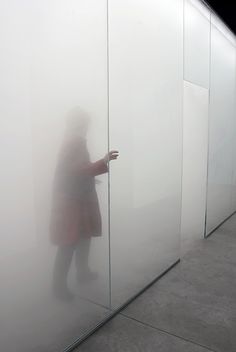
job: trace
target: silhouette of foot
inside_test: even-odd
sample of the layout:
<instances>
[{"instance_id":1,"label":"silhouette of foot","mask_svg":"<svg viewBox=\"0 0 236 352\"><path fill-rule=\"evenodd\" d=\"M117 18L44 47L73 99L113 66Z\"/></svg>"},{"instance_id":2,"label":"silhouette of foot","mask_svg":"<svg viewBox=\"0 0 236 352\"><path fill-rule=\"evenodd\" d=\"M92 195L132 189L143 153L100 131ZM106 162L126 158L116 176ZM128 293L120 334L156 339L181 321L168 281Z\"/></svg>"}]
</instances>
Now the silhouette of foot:
<instances>
[{"instance_id":1,"label":"silhouette of foot","mask_svg":"<svg viewBox=\"0 0 236 352\"><path fill-rule=\"evenodd\" d=\"M62 287L64 288L53 288L53 293L54 297L60 300L68 302L72 301L74 299L74 295L73 294L67 287Z\"/></svg>"},{"instance_id":2,"label":"silhouette of foot","mask_svg":"<svg viewBox=\"0 0 236 352\"><path fill-rule=\"evenodd\" d=\"M83 283L95 280L98 278L98 273L96 272L94 272L89 269L90 270L83 271L85 272L80 273L77 275L77 279L78 283Z\"/></svg>"}]
</instances>

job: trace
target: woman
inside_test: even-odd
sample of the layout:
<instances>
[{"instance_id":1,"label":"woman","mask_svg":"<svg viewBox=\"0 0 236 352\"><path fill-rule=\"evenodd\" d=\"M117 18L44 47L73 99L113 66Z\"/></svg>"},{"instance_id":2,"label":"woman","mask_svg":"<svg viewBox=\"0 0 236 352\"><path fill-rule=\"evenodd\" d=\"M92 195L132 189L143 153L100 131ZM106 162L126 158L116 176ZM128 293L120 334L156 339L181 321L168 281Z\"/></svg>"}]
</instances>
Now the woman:
<instances>
[{"instance_id":1,"label":"woman","mask_svg":"<svg viewBox=\"0 0 236 352\"><path fill-rule=\"evenodd\" d=\"M53 278L53 291L56 297L63 299L69 300L74 297L67 287L67 277L74 252L75 253L77 273L77 277L78 281L90 280L96 278L96 273L91 272L88 265L88 260L91 237L96 236L101 236L102 230L102 223L97 194L95 187L95 176L108 172L108 161L117 159L118 155L118 151L111 151L103 158L95 162L90 161L89 153L87 149L86 140L89 124L89 116L79 108L75 108L68 114L66 137L59 156L54 179L53 190L52 209L50 229L52 243L58 246L54 267Z\"/></svg>"}]
</instances>

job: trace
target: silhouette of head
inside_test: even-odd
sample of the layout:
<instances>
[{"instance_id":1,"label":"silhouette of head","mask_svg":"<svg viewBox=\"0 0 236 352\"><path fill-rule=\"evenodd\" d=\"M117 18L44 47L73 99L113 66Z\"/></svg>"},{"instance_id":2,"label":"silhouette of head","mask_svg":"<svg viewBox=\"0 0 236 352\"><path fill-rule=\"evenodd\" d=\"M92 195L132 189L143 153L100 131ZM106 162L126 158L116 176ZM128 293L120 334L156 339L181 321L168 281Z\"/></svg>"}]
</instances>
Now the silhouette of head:
<instances>
[{"instance_id":1,"label":"silhouette of head","mask_svg":"<svg viewBox=\"0 0 236 352\"><path fill-rule=\"evenodd\" d=\"M89 125L90 120L89 116L86 111L82 110L79 106L76 106L69 111L67 115L67 129L69 133L69 134L78 136L83 137L85 137L87 133Z\"/></svg>"}]
</instances>

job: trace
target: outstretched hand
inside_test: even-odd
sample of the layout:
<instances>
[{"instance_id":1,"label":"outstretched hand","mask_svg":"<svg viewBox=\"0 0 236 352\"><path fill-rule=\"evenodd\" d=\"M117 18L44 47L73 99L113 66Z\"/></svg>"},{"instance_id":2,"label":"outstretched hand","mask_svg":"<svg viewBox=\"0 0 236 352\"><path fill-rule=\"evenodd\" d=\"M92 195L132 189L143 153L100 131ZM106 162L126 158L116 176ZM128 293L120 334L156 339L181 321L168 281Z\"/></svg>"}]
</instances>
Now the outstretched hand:
<instances>
[{"instance_id":1,"label":"outstretched hand","mask_svg":"<svg viewBox=\"0 0 236 352\"><path fill-rule=\"evenodd\" d=\"M119 152L117 150L114 150L110 151L105 155L104 159L105 163L109 162L111 160L116 160L118 157L119 156Z\"/></svg>"}]
</instances>

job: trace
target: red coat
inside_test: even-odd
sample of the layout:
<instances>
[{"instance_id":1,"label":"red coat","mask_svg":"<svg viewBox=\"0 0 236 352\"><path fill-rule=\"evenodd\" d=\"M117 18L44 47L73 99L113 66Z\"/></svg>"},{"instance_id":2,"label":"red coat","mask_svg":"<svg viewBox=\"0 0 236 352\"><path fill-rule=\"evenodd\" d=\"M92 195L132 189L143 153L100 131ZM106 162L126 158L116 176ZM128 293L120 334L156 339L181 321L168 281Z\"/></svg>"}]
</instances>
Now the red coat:
<instances>
[{"instance_id":1,"label":"red coat","mask_svg":"<svg viewBox=\"0 0 236 352\"><path fill-rule=\"evenodd\" d=\"M102 223L98 199L95 187L95 176L105 173L109 170L103 159L91 163L85 140L79 138L65 142L60 153L54 179L53 187L52 208L50 226L50 234L52 243L59 245L72 245L78 243L80 237L101 236L102 230Z\"/></svg>"}]
</instances>

